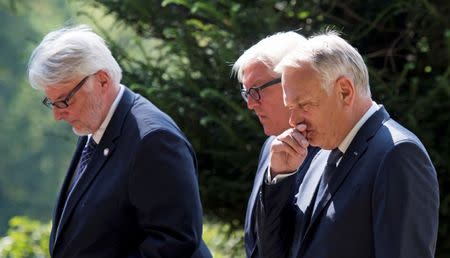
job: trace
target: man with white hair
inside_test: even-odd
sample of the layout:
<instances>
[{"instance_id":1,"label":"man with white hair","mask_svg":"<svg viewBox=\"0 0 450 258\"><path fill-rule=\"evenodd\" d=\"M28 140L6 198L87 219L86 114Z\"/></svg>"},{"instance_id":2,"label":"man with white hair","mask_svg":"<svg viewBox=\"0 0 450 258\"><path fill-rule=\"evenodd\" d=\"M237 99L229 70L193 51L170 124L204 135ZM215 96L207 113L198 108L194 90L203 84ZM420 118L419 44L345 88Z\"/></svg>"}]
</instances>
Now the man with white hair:
<instances>
[{"instance_id":1,"label":"man with white hair","mask_svg":"<svg viewBox=\"0 0 450 258\"><path fill-rule=\"evenodd\" d=\"M301 48L306 44L307 40L302 36L295 32L280 32L264 38L244 52L233 65L233 73L237 75L238 79L241 84L241 94L249 109L254 111L263 127L265 133L268 137L261 150L259 158L258 166L251 195L248 201L244 227L245 231L244 239L246 255L250 258L264 257L265 249L264 243L258 243L260 232L256 226L255 219L257 199L260 188L267 172L269 161L270 146L275 137L284 131L289 128L289 110L284 106L280 75L274 71L275 66L279 63L284 56L289 53L292 49ZM286 225L283 233L278 236L279 241L283 243L289 241L284 237L289 235L285 233L294 228L290 225ZM316 150L311 150L308 155L312 157ZM298 177L298 182L302 179Z\"/></svg>"},{"instance_id":2,"label":"man with white hair","mask_svg":"<svg viewBox=\"0 0 450 258\"><path fill-rule=\"evenodd\" d=\"M52 257L97 257L212 257L202 240L202 211L197 180L197 162L191 145L172 119L147 100L120 84L122 73L121 69L103 40L88 27L82 25L54 31L48 34L33 52L29 62L28 73L30 83L35 88L43 90L46 96L42 103L51 109L56 120L63 120L71 125L75 134L79 136L77 147L60 192L54 213L50 241L50 252Z\"/></svg>"},{"instance_id":3,"label":"man with white hair","mask_svg":"<svg viewBox=\"0 0 450 258\"><path fill-rule=\"evenodd\" d=\"M305 138L310 145L322 148L312 161L300 186L291 190L272 192L263 185L261 202L264 212L259 213L258 227L282 229L275 224L287 219L295 228L292 244L281 246L271 238L275 231L269 232L262 237L262 241L278 253L273 253L270 257L335 258L341 257L352 258L370 257L389 258L434 258L438 228L439 192L436 172L424 147L418 138L391 118L384 107L375 103L371 98L367 67L358 51L335 33L330 32L309 38L307 48L299 48L287 55L274 70L282 74L282 83L285 104L290 109L290 124L293 129L287 130L273 141L271 148L270 172L272 176L293 173L304 159ZM283 210L296 208L297 213L294 218L283 217ZM294 191L297 199L293 204L285 201ZM278 183L281 188L294 179L288 177Z\"/></svg>"}]
</instances>

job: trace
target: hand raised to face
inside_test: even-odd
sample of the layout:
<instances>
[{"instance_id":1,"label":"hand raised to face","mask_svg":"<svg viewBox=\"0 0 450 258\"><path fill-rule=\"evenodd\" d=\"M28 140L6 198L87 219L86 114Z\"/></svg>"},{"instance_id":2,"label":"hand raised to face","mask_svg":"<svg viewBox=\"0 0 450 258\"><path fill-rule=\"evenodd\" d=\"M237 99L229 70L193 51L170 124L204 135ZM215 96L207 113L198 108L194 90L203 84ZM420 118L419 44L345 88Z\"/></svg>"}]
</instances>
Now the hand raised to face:
<instances>
[{"instance_id":1,"label":"hand raised to face","mask_svg":"<svg viewBox=\"0 0 450 258\"><path fill-rule=\"evenodd\" d=\"M271 148L270 171L272 177L273 177L279 174L285 174L295 172L303 162L307 154L307 148L309 144L304 134L306 130L306 125L302 124L298 124L295 128L291 128L285 131L276 138L272 143Z\"/></svg>"}]
</instances>

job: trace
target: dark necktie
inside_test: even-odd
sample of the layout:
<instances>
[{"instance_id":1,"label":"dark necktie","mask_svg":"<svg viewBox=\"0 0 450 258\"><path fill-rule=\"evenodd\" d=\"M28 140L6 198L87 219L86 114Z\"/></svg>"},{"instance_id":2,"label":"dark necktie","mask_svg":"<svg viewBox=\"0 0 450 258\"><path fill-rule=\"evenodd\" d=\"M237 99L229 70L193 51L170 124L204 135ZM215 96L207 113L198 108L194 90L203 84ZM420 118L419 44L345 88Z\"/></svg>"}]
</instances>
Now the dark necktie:
<instances>
[{"instance_id":1,"label":"dark necktie","mask_svg":"<svg viewBox=\"0 0 450 258\"><path fill-rule=\"evenodd\" d=\"M336 163L343 154L337 147L331 151L327 160L327 163L322 174L319 184L318 188L316 188L315 192L311 201L312 206L307 209L304 218L304 227L300 236L304 237L311 221L311 219L316 210L319 203L323 198L324 191L328 187L329 181L336 167Z\"/></svg>"},{"instance_id":2,"label":"dark necktie","mask_svg":"<svg viewBox=\"0 0 450 258\"><path fill-rule=\"evenodd\" d=\"M317 190L314 206L313 213L314 213L319 203L323 198L325 193L325 190L328 186L330 180L336 167L336 164L338 160L342 157L343 153L337 148L336 148L331 151L327 160L327 164L326 165L320 181L318 191Z\"/></svg>"},{"instance_id":3,"label":"dark necktie","mask_svg":"<svg viewBox=\"0 0 450 258\"><path fill-rule=\"evenodd\" d=\"M75 172L71 185L68 192L72 191L72 190L77 183L90 161L95 150L97 146L97 144L94 140L91 136L87 144L84 148L82 152L77 170Z\"/></svg>"}]
</instances>

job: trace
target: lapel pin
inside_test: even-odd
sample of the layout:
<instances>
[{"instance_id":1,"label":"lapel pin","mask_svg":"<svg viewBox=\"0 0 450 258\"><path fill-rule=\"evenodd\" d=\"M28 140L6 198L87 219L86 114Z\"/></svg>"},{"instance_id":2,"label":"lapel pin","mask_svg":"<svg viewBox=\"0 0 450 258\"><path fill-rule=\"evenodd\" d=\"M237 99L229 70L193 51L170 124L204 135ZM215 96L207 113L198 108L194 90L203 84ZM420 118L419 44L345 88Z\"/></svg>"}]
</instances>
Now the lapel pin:
<instances>
[{"instance_id":1,"label":"lapel pin","mask_svg":"<svg viewBox=\"0 0 450 258\"><path fill-rule=\"evenodd\" d=\"M103 151L103 155L106 156L108 156L109 152L109 148L105 148Z\"/></svg>"}]
</instances>

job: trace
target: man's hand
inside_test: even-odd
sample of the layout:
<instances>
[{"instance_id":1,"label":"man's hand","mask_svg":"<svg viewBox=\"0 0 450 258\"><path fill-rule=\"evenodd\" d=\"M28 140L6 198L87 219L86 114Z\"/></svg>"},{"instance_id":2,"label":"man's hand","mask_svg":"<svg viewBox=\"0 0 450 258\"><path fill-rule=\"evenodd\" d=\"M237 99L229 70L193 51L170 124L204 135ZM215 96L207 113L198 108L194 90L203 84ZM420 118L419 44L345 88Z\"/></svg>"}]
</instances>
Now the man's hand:
<instances>
[{"instance_id":1,"label":"man's hand","mask_svg":"<svg viewBox=\"0 0 450 258\"><path fill-rule=\"evenodd\" d=\"M284 132L280 135L272 142L271 149L270 171L272 178L279 174L284 174L291 173L297 170L304 160L307 154L307 148L309 144L307 140L304 135L306 129L306 125L300 124L293 128L289 129Z\"/></svg>"}]
</instances>

